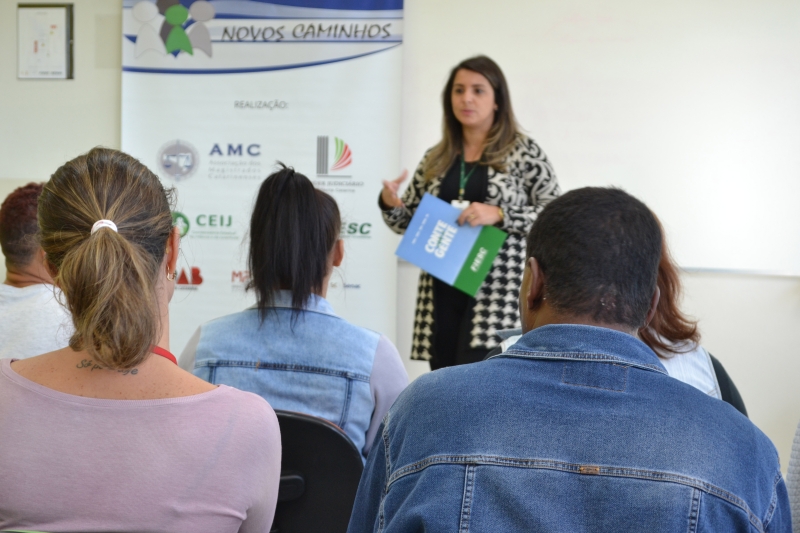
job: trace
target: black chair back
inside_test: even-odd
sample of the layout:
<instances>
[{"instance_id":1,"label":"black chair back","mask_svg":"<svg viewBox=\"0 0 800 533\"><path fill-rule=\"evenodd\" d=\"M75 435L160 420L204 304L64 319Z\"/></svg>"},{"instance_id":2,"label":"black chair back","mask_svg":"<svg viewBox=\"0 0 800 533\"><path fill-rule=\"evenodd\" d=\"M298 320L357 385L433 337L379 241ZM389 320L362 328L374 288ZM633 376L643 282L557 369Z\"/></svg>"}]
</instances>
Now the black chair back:
<instances>
[{"instance_id":1,"label":"black chair back","mask_svg":"<svg viewBox=\"0 0 800 533\"><path fill-rule=\"evenodd\" d=\"M363 464L360 452L342 430L327 420L300 413L276 410L281 432L282 450L281 480L275 517L271 533L297 533L320 532L333 533L346 532L363 468Z\"/></svg>"}]
</instances>

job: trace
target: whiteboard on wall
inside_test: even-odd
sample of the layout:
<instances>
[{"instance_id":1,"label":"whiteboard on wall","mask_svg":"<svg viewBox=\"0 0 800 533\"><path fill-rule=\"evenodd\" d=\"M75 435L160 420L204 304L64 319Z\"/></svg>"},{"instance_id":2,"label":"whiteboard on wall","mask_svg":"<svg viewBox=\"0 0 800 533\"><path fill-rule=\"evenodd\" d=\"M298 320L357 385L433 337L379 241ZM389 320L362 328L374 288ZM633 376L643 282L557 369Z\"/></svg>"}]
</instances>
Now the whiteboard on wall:
<instances>
[{"instance_id":1,"label":"whiteboard on wall","mask_svg":"<svg viewBox=\"0 0 800 533\"><path fill-rule=\"evenodd\" d=\"M645 201L664 222L673 254L684 268L800 275L800 81L800 1L681 0L666 2L634 0L557 0L481 1L411 0L406 9L403 164L412 168L426 149L440 138L440 95L450 68L466 57L484 52L498 62L507 76L518 121L549 155L564 190L587 186L619 186Z\"/></svg>"}]
</instances>

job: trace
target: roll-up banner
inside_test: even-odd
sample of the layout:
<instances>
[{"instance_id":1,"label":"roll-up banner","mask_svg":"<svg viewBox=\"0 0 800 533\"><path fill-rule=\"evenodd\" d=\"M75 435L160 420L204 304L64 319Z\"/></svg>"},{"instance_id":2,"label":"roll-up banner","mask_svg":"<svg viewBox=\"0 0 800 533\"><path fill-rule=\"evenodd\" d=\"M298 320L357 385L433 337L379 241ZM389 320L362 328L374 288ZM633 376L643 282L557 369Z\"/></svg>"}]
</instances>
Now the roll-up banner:
<instances>
[{"instance_id":1,"label":"roll-up banner","mask_svg":"<svg viewBox=\"0 0 800 533\"><path fill-rule=\"evenodd\" d=\"M249 279L246 263L250 216L258 187L279 161L308 176L318 188L330 193L339 204L346 253L344 264L332 276L327 295L337 313L352 322L395 337L396 261L393 252L399 240L382 223L377 203L382 179L393 178L399 170L401 44L403 29L402 0L123 0L122 148L158 174L165 185L176 189L177 202L173 217L182 234L176 293L171 304L171 349L179 353L200 323L253 305L253 294L244 292Z\"/></svg>"}]
</instances>

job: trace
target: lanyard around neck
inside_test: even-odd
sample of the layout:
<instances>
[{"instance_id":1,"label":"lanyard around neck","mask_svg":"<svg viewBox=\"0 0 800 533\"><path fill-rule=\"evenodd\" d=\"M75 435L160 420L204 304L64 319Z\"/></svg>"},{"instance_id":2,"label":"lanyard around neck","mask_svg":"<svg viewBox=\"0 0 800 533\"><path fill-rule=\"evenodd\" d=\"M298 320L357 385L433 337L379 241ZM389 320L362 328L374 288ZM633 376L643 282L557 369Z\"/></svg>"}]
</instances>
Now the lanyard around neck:
<instances>
[{"instance_id":1,"label":"lanyard around neck","mask_svg":"<svg viewBox=\"0 0 800 533\"><path fill-rule=\"evenodd\" d=\"M151 347L151 353L161 356L169 360L173 363L177 365L177 360L175 356L170 352L158 346L155 345Z\"/></svg>"},{"instance_id":2,"label":"lanyard around neck","mask_svg":"<svg viewBox=\"0 0 800 533\"><path fill-rule=\"evenodd\" d=\"M466 166L464 157L462 154L461 158L460 169L459 194L459 199L461 202L464 198L465 191L465 187L470 177L478 166L477 162L469 172L465 174L465 166Z\"/></svg>"}]
</instances>

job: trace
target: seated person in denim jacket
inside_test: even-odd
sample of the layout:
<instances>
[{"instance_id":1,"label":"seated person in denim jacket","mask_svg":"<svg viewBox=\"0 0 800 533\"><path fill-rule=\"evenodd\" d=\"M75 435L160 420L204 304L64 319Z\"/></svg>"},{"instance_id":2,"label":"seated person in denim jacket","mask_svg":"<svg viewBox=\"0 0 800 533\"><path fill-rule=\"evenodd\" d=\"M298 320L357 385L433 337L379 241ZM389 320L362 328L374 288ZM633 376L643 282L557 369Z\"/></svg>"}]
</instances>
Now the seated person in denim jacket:
<instances>
[{"instance_id":1,"label":"seated person in denim jacket","mask_svg":"<svg viewBox=\"0 0 800 533\"><path fill-rule=\"evenodd\" d=\"M343 261L344 245L339 237L341 222L338 206L331 196L315 188L308 178L290 168L283 168L266 179L260 188L251 221L249 260L251 279L248 288L256 292L257 305L241 312L219 318L201 326L190 340L180 359L180 365L211 383L228 385L261 395L276 409L300 412L324 418L341 427L366 458L383 416L408 383L408 377L395 346L383 335L352 324L337 316L325 298L331 273Z\"/></svg>"},{"instance_id":2,"label":"seated person in denim jacket","mask_svg":"<svg viewBox=\"0 0 800 533\"><path fill-rule=\"evenodd\" d=\"M682 289L679 268L671 258L662 225L662 248L657 281L660 296L656 311L651 321L639 331L639 338L656 353L669 375L695 387L709 395L729 403L747 417L747 412L740 393L720 361L699 344L700 334L697 321L686 316L680 309L680 302ZM522 332L521 328L497 331L497 335L502 339L501 345L488 354L487 358L504 352L520 339Z\"/></svg>"},{"instance_id":3,"label":"seated person in denim jacket","mask_svg":"<svg viewBox=\"0 0 800 533\"><path fill-rule=\"evenodd\" d=\"M729 405L669 376L656 355L636 334L654 315L660 295L656 283L662 239L657 221L645 205L619 189L587 188L570 191L544 207L527 237L526 261L519 300L523 337L504 353L478 363L439 370L418 378L398 399L386 417L362 477L349 528L349 533L431 531L639 532L660 533L683 531L790 532L791 528L788 496L773 443L745 417Z\"/></svg>"}]
</instances>

